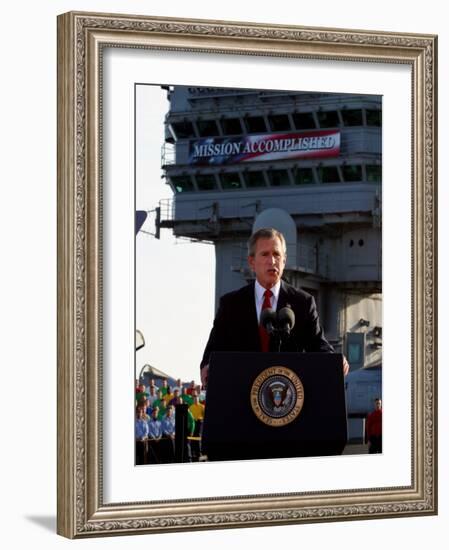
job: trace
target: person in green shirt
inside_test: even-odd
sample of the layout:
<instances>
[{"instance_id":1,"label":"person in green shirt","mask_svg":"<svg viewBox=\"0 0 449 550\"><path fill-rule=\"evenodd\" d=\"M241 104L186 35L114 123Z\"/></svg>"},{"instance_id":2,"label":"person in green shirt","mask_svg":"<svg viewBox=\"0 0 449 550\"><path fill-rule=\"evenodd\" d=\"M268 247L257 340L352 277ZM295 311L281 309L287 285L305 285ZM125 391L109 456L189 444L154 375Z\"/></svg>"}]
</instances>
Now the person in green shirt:
<instances>
[{"instance_id":1,"label":"person in green shirt","mask_svg":"<svg viewBox=\"0 0 449 550\"><path fill-rule=\"evenodd\" d=\"M160 390L164 396L168 393L169 388L168 384L168 380L166 379L165 378L162 382L162 387L160 387Z\"/></svg>"},{"instance_id":2,"label":"person in green shirt","mask_svg":"<svg viewBox=\"0 0 449 550\"><path fill-rule=\"evenodd\" d=\"M158 420L162 420L165 416L166 410L166 401L163 395L162 390L158 390L158 397L153 403L153 408L157 408L159 409Z\"/></svg>"},{"instance_id":3,"label":"person in green shirt","mask_svg":"<svg viewBox=\"0 0 449 550\"><path fill-rule=\"evenodd\" d=\"M147 398L149 395L144 384L140 384L136 389L136 406L143 398Z\"/></svg>"},{"instance_id":4,"label":"person in green shirt","mask_svg":"<svg viewBox=\"0 0 449 550\"><path fill-rule=\"evenodd\" d=\"M182 390L181 397L183 401L183 403L187 404L189 406L193 404L193 397L187 393L187 388L183 387L182 386Z\"/></svg>"}]
</instances>

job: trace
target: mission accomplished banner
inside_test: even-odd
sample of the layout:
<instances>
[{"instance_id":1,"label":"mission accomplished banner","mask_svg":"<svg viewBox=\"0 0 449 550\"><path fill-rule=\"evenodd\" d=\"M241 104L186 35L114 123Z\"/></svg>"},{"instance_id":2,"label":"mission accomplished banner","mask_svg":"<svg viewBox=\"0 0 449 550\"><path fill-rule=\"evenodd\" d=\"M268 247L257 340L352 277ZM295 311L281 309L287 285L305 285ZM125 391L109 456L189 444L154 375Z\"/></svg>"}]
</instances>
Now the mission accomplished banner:
<instances>
[{"instance_id":1,"label":"mission accomplished banner","mask_svg":"<svg viewBox=\"0 0 449 550\"><path fill-rule=\"evenodd\" d=\"M307 158L321 158L338 156L340 152L340 132L336 130L319 130L299 133L277 134L265 134L231 138L207 138L192 142L190 146L189 159L189 164L206 165L229 164L246 162L263 161L270 161L284 159Z\"/></svg>"}]
</instances>

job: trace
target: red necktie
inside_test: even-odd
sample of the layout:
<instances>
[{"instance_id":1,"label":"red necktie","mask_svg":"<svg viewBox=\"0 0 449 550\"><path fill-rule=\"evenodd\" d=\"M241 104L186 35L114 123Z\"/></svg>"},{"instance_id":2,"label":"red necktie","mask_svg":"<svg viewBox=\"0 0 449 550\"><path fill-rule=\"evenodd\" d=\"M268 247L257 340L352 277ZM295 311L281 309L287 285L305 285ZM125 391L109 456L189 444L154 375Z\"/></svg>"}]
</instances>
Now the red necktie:
<instances>
[{"instance_id":1,"label":"red necktie","mask_svg":"<svg viewBox=\"0 0 449 550\"><path fill-rule=\"evenodd\" d=\"M261 345L262 352L268 352L269 350L270 336L266 329L263 326L259 325L259 330ZM269 290L265 290L264 295L264 300L262 306L261 313L264 309L271 308L271 298L274 294Z\"/></svg>"}]
</instances>

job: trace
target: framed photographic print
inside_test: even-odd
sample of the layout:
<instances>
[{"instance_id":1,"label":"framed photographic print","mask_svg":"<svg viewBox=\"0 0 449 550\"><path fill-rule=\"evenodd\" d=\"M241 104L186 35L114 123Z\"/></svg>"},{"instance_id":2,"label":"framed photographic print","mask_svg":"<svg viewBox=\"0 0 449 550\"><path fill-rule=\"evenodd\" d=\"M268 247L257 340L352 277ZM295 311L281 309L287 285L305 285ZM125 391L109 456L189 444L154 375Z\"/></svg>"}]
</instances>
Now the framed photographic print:
<instances>
[{"instance_id":1,"label":"framed photographic print","mask_svg":"<svg viewBox=\"0 0 449 550\"><path fill-rule=\"evenodd\" d=\"M326 93L271 89L226 88L140 83L135 85L136 247L136 328L150 342L136 349L136 407L140 415L135 459L138 464L162 464L175 458L174 446L161 433L186 414L185 441L176 443L185 461L212 460L211 439L220 437L221 459L264 458L336 453L340 447L311 442L312 431L327 443L337 424L339 406L347 426L342 426L344 454L364 451L364 418L372 411L374 399L381 396L382 335L381 224L382 96L378 95ZM319 394L319 414L309 398L301 409L295 406L295 389L286 381L266 382L265 404L275 417L256 420L262 409L253 411L248 398L254 378L249 369L238 365L238 356L226 362L223 382L214 381L207 393L199 380L199 366L212 324L211 316L224 294L246 287L253 294L254 274L247 262L247 243L252 231L269 226L282 232L286 240L286 263L281 267L284 284L303 289L314 298L325 333L317 348L313 340L306 351L324 348L347 354L352 374L340 382L340 392L330 381L323 387L319 368L306 367L316 375L317 389L312 390L313 379L299 393ZM255 321L242 322L237 310L226 323L227 334L220 343L213 329L213 351L259 352ZM301 306L297 308L290 335L279 329L272 334L272 360L279 364L279 353L297 351L301 333ZM282 310L283 296L295 296L289 286L281 287L276 310ZM260 360L243 355L240 361L253 363L258 375ZM309 365L313 359L302 355L294 360ZM194 324L195 338L186 329ZM218 397L208 400L215 387ZM154 261L165 268L155 271ZM179 285L179 265L184 273ZM254 317L250 302L246 309ZM334 358L319 356L320 362ZM331 387L328 397L322 391Z\"/></svg>"},{"instance_id":2,"label":"framed photographic print","mask_svg":"<svg viewBox=\"0 0 449 550\"><path fill-rule=\"evenodd\" d=\"M427 514L436 514L436 36L84 13L67 13L58 18L58 533L72 538L90 536ZM330 344L349 359L352 372L342 380L348 433L343 452L253 456L233 455L231 460L213 460L197 446L202 434L192 424L182 446L161 457L147 430L152 380L171 388L162 395L164 407L184 394L191 398L175 403L177 423L189 411L199 427L203 417L188 401L205 401L206 418L213 405L200 381L199 368L220 296L243 285L255 277L247 267L246 241L256 229L274 226L287 236L284 274L292 287L305 288L316 306ZM369 410L358 405L360 382L366 383L362 399L383 399L382 452L366 453L364 420ZM259 386L268 388L266 406L280 418L290 415L288 391L302 393L295 378L278 374L272 385L261 379ZM312 399L306 385L302 410L291 407L304 420ZM325 382L314 393L328 394ZM287 426L267 427L280 434ZM136 437L137 420L144 431ZM320 409L330 400L322 397Z\"/></svg>"}]
</instances>

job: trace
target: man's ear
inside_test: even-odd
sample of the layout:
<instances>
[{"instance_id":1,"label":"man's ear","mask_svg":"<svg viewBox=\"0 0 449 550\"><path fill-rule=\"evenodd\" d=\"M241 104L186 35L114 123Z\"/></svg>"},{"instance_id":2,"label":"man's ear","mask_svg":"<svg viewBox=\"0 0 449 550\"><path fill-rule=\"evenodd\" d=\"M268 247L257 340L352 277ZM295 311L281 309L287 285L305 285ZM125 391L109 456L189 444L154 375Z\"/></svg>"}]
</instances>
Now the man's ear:
<instances>
[{"instance_id":1,"label":"man's ear","mask_svg":"<svg viewBox=\"0 0 449 550\"><path fill-rule=\"evenodd\" d=\"M248 264L252 271L254 271L254 256L248 256L247 258Z\"/></svg>"}]
</instances>

